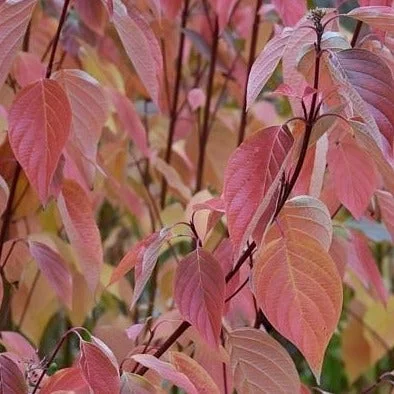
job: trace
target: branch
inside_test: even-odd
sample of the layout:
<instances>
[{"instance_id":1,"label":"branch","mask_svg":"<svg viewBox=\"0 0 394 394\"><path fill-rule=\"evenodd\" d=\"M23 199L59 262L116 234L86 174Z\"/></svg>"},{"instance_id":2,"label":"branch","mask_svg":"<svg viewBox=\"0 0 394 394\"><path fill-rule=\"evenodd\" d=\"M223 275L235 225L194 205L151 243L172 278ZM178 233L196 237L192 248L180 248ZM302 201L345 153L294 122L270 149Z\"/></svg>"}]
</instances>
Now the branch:
<instances>
[{"instance_id":1,"label":"branch","mask_svg":"<svg viewBox=\"0 0 394 394\"><path fill-rule=\"evenodd\" d=\"M351 47L354 48L356 44L359 34L361 30L362 24L363 23L362 21L358 21L354 32L353 35L351 42Z\"/></svg>"}]
</instances>

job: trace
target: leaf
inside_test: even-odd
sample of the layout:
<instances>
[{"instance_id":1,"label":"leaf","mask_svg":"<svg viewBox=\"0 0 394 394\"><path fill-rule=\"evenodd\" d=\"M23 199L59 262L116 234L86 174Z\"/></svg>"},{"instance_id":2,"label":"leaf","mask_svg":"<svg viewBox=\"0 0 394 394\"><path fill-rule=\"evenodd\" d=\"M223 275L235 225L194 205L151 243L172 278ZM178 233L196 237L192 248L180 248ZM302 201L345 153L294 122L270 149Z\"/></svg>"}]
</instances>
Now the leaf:
<instances>
[{"instance_id":1,"label":"leaf","mask_svg":"<svg viewBox=\"0 0 394 394\"><path fill-rule=\"evenodd\" d=\"M265 240L266 244L275 239L283 237L289 240L297 241L298 237L304 237L320 245L324 250L328 251L330 247L332 239L332 226L330 214L326 206L318 199L308 196L296 196L285 203L274 223L267 233Z\"/></svg>"},{"instance_id":2,"label":"leaf","mask_svg":"<svg viewBox=\"0 0 394 394\"><path fill-rule=\"evenodd\" d=\"M28 394L28 389L25 382L24 376L19 368L11 358L4 354L0 354L0 392L10 394Z\"/></svg>"},{"instance_id":3,"label":"leaf","mask_svg":"<svg viewBox=\"0 0 394 394\"><path fill-rule=\"evenodd\" d=\"M191 323L198 331L208 344L214 347L218 347L221 327L221 321L224 309L225 289L226 287L224 273L218 261L208 252L200 248L198 248L180 261L175 274L174 297L175 302L183 318Z\"/></svg>"},{"instance_id":4,"label":"leaf","mask_svg":"<svg viewBox=\"0 0 394 394\"><path fill-rule=\"evenodd\" d=\"M266 333L260 330L252 328L240 328L229 333L228 344L230 358L230 362L234 377L234 385L239 393L300 393L300 380L294 364L291 358L284 348L275 340Z\"/></svg>"},{"instance_id":5,"label":"leaf","mask_svg":"<svg viewBox=\"0 0 394 394\"><path fill-rule=\"evenodd\" d=\"M201 88L193 88L188 92L187 97L188 102L191 107L192 111L194 111L199 108L203 106L206 100L206 98L205 94Z\"/></svg>"},{"instance_id":6,"label":"leaf","mask_svg":"<svg viewBox=\"0 0 394 394\"><path fill-rule=\"evenodd\" d=\"M390 69L381 58L369 51L360 49L350 49L331 54L330 61L332 75L337 81L352 104L355 110L364 120L370 126L371 134L378 146L382 148L382 143L381 138L377 130L383 135L391 146L393 145L394 135L394 115L392 108L394 101L394 84Z\"/></svg>"},{"instance_id":7,"label":"leaf","mask_svg":"<svg viewBox=\"0 0 394 394\"><path fill-rule=\"evenodd\" d=\"M298 0L294 2L290 8L287 0L273 0L272 3L276 9L285 26L294 26L307 12L307 4L306 0Z\"/></svg>"},{"instance_id":8,"label":"leaf","mask_svg":"<svg viewBox=\"0 0 394 394\"><path fill-rule=\"evenodd\" d=\"M65 91L69 100L72 111L72 127L71 142L78 150L82 156L82 160L86 168L84 174L88 184L92 185L97 153L97 145L99 141L102 129L108 116L109 108L109 103L104 91L100 85L95 79L85 72L81 70L68 69L59 71L53 74L52 78L61 84Z\"/></svg>"},{"instance_id":9,"label":"leaf","mask_svg":"<svg viewBox=\"0 0 394 394\"><path fill-rule=\"evenodd\" d=\"M169 186L177 192L184 200L189 201L191 198L191 192L189 188L185 185L180 176L178 172L170 165L157 156L154 160L153 164L157 171L158 171L163 175L167 182Z\"/></svg>"},{"instance_id":10,"label":"leaf","mask_svg":"<svg viewBox=\"0 0 394 394\"><path fill-rule=\"evenodd\" d=\"M162 55L158 41L148 23L142 16L136 7L131 5L127 8L120 0L114 0L113 22L121 40L125 50L156 106L160 108L159 102L161 78L163 67Z\"/></svg>"},{"instance_id":11,"label":"leaf","mask_svg":"<svg viewBox=\"0 0 394 394\"><path fill-rule=\"evenodd\" d=\"M294 343L304 355L317 379L319 380L325 350L338 322L342 306L342 283L335 264L329 255L321 246L304 236L300 236L295 240L280 239L267 244L260 250L253 269L252 277L254 292L258 304L266 315L271 324L284 336Z\"/></svg>"},{"instance_id":12,"label":"leaf","mask_svg":"<svg viewBox=\"0 0 394 394\"><path fill-rule=\"evenodd\" d=\"M379 180L379 175L374 161L368 152L360 148L348 133L344 138L334 140L330 145L327 155L328 169L333 181L336 194L338 198L357 220L362 217L370 201L373 194L377 188Z\"/></svg>"},{"instance_id":13,"label":"leaf","mask_svg":"<svg viewBox=\"0 0 394 394\"><path fill-rule=\"evenodd\" d=\"M191 382L197 390L199 394L220 394L220 391L218 387L206 370L198 363L190 357L183 353L179 352L170 352L170 361L173 366L180 372L187 376Z\"/></svg>"},{"instance_id":14,"label":"leaf","mask_svg":"<svg viewBox=\"0 0 394 394\"><path fill-rule=\"evenodd\" d=\"M34 8L38 0L6 0L1 3L0 8L0 88L3 86L18 50L21 47L24 36Z\"/></svg>"},{"instance_id":15,"label":"leaf","mask_svg":"<svg viewBox=\"0 0 394 394\"><path fill-rule=\"evenodd\" d=\"M75 9L85 25L86 25L93 31L99 35L103 35L104 33L106 21L106 8L104 3L100 1L91 2L84 0L76 0L74 4ZM110 9L109 3L107 4L109 5L108 9Z\"/></svg>"},{"instance_id":16,"label":"leaf","mask_svg":"<svg viewBox=\"0 0 394 394\"><path fill-rule=\"evenodd\" d=\"M384 285L381 275L371 251L369 248L367 238L361 233L357 231L351 231L350 241L348 244L348 264L355 272L366 287L372 286L375 291L377 296L382 303L386 305L388 298L388 292Z\"/></svg>"},{"instance_id":17,"label":"leaf","mask_svg":"<svg viewBox=\"0 0 394 394\"><path fill-rule=\"evenodd\" d=\"M124 129L140 151L145 157L149 158L151 154L148 143L147 133L133 104L127 97L116 91L112 89L108 89L109 94L114 105L116 109L119 119L122 124Z\"/></svg>"},{"instance_id":18,"label":"leaf","mask_svg":"<svg viewBox=\"0 0 394 394\"><path fill-rule=\"evenodd\" d=\"M368 6L364 7L358 7L354 9L347 13L347 15L353 18L366 23L371 26L390 33L394 33L394 9L389 6Z\"/></svg>"},{"instance_id":19,"label":"leaf","mask_svg":"<svg viewBox=\"0 0 394 394\"><path fill-rule=\"evenodd\" d=\"M85 341L81 341L81 354L78 363L79 367L81 370L84 378L88 383L93 392L99 394L118 393L120 390L120 378L118 370L113 364L104 351L98 346L92 343L89 343Z\"/></svg>"},{"instance_id":20,"label":"leaf","mask_svg":"<svg viewBox=\"0 0 394 394\"><path fill-rule=\"evenodd\" d=\"M71 108L67 96L61 87L56 81L48 80L42 80L27 86L18 93L10 109L9 116L9 141L16 158L25 172L30 183L37 192L42 203L46 204L50 194L50 185L57 167L63 149L69 136L71 123Z\"/></svg>"},{"instance_id":21,"label":"leaf","mask_svg":"<svg viewBox=\"0 0 394 394\"><path fill-rule=\"evenodd\" d=\"M167 240L170 235L169 229L165 228L153 233L138 242L130 250L122 259L113 272L110 280L108 286L118 281L138 264L144 267L149 267L154 266L159 255L160 250L165 241Z\"/></svg>"},{"instance_id":22,"label":"leaf","mask_svg":"<svg viewBox=\"0 0 394 394\"><path fill-rule=\"evenodd\" d=\"M389 193L385 191L379 190L375 192L381 213L382 219L390 234L392 240L394 243L394 197Z\"/></svg>"},{"instance_id":23,"label":"leaf","mask_svg":"<svg viewBox=\"0 0 394 394\"><path fill-rule=\"evenodd\" d=\"M78 256L86 281L91 292L94 293L99 281L100 272L103 262L103 255L100 234L95 221L91 205L88 197L85 192L75 181L69 180L65 180L57 203L67 235Z\"/></svg>"},{"instance_id":24,"label":"leaf","mask_svg":"<svg viewBox=\"0 0 394 394\"><path fill-rule=\"evenodd\" d=\"M276 36L269 41L253 63L249 76L247 86L247 108L250 108L269 79L272 75L279 63L283 55L292 32L292 29L285 29L282 33Z\"/></svg>"},{"instance_id":25,"label":"leaf","mask_svg":"<svg viewBox=\"0 0 394 394\"><path fill-rule=\"evenodd\" d=\"M280 178L290 150L293 144L293 138L288 129L278 126L275 126L260 130L245 140L233 153L228 162L225 173L223 196L225 203L229 231L234 247L235 258L237 257L269 205L272 210L271 199L279 184Z\"/></svg>"},{"instance_id":26,"label":"leaf","mask_svg":"<svg viewBox=\"0 0 394 394\"><path fill-rule=\"evenodd\" d=\"M25 337L20 334L16 332L10 331L0 331L0 341L3 346L7 349L7 351L12 353L18 356L22 359L24 359L30 362L39 362L38 352L30 343Z\"/></svg>"},{"instance_id":27,"label":"leaf","mask_svg":"<svg viewBox=\"0 0 394 394\"><path fill-rule=\"evenodd\" d=\"M0 216L2 215L6 208L9 196L9 189L7 184L3 177L0 174Z\"/></svg>"},{"instance_id":28,"label":"leaf","mask_svg":"<svg viewBox=\"0 0 394 394\"><path fill-rule=\"evenodd\" d=\"M43 243L30 240L28 242L31 255L35 260L40 270L49 282L60 299L70 310L72 306L72 277L68 267L63 258L54 250Z\"/></svg>"},{"instance_id":29,"label":"leaf","mask_svg":"<svg viewBox=\"0 0 394 394\"><path fill-rule=\"evenodd\" d=\"M157 390L155 386L151 383L145 377L132 373L124 372L121 377L121 387L120 394L157 394Z\"/></svg>"},{"instance_id":30,"label":"leaf","mask_svg":"<svg viewBox=\"0 0 394 394\"><path fill-rule=\"evenodd\" d=\"M37 55L31 53L23 52L19 52L14 62L13 66L13 70L14 76L19 85L23 88L29 84L37 81L41 79L45 78L46 70L45 66Z\"/></svg>"},{"instance_id":31,"label":"leaf","mask_svg":"<svg viewBox=\"0 0 394 394\"><path fill-rule=\"evenodd\" d=\"M85 394L90 393L90 389L88 384L85 379L80 369L76 367L71 367L69 368L64 368L58 371L53 375L48 378L40 391L40 394L48 394L64 392L70 392L70 391L74 394Z\"/></svg>"},{"instance_id":32,"label":"leaf","mask_svg":"<svg viewBox=\"0 0 394 394\"><path fill-rule=\"evenodd\" d=\"M148 368L152 369L158 373L162 378L169 381L175 385L183 389L189 394L199 394L199 393L194 386L187 376L181 372L179 372L170 364L166 362L162 361L158 359L152 355L148 354L136 354L131 356L135 361Z\"/></svg>"}]
</instances>

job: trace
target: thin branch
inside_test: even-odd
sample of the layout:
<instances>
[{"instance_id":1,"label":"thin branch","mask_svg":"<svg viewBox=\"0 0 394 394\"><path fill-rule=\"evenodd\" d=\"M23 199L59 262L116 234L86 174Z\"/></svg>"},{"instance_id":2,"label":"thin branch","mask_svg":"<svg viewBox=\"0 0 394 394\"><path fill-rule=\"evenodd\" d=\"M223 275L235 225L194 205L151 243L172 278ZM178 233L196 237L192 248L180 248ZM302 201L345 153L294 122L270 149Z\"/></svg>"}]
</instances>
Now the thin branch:
<instances>
[{"instance_id":1,"label":"thin branch","mask_svg":"<svg viewBox=\"0 0 394 394\"><path fill-rule=\"evenodd\" d=\"M246 109L247 105L247 86L250 72L255 58L258 36L258 31L259 27L260 19L259 9L261 8L262 0L256 0L256 5L253 25L252 32L251 43L248 62L244 91L243 103L241 115L241 120L238 135L238 145L240 145L244 139L246 127L247 119L247 113Z\"/></svg>"},{"instance_id":2,"label":"thin branch","mask_svg":"<svg viewBox=\"0 0 394 394\"><path fill-rule=\"evenodd\" d=\"M359 36L362 26L363 22L362 21L358 21L354 32L353 35L351 42L351 47L354 48L357 42L357 40Z\"/></svg>"}]
</instances>

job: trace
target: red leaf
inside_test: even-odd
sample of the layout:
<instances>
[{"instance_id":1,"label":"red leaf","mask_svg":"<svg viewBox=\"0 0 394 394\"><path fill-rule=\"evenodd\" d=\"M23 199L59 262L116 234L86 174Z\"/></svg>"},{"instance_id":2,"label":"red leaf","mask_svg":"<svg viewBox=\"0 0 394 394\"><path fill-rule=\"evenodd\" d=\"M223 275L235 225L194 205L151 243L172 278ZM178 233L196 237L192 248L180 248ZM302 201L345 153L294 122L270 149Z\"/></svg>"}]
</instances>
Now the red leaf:
<instances>
[{"instance_id":1,"label":"red leaf","mask_svg":"<svg viewBox=\"0 0 394 394\"><path fill-rule=\"evenodd\" d=\"M170 235L170 230L164 227L163 229L152 234L143 239L133 246L129 252L125 255L113 272L110 280L108 286L120 280L128 272L135 267L139 266L138 278L136 273L136 282L131 307L131 309L142 293L145 286L148 281L153 270L160 252L161 247L168 239Z\"/></svg>"},{"instance_id":2,"label":"red leaf","mask_svg":"<svg viewBox=\"0 0 394 394\"><path fill-rule=\"evenodd\" d=\"M382 148L382 142L378 129L383 135L392 147L394 139L394 112L391 110L394 102L394 83L390 69L382 59L370 51L359 49L350 49L331 54L330 63L333 76L343 88L344 92L353 105L354 109L364 120L369 125L376 143Z\"/></svg>"},{"instance_id":3,"label":"red leaf","mask_svg":"<svg viewBox=\"0 0 394 394\"><path fill-rule=\"evenodd\" d=\"M355 272L366 287L372 285L379 299L386 305L388 298L388 292L384 285L382 278L371 251L369 248L367 240L363 234L352 230L350 243L348 243L348 264Z\"/></svg>"},{"instance_id":4,"label":"red leaf","mask_svg":"<svg viewBox=\"0 0 394 394\"><path fill-rule=\"evenodd\" d=\"M159 98L160 94L160 84L163 67L162 55L158 41L147 21L142 16L138 9L130 4L128 8L119 0L115 0L114 5L113 22L121 40L126 52L155 104L160 108Z\"/></svg>"},{"instance_id":5,"label":"red leaf","mask_svg":"<svg viewBox=\"0 0 394 394\"><path fill-rule=\"evenodd\" d=\"M194 386L187 376L181 372L179 372L170 364L166 362L160 360L153 356L149 354L137 354L132 356L133 359L142 365L148 368L152 369L158 373L162 378L167 380L179 387L184 389L188 394L197 394L199 393Z\"/></svg>"},{"instance_id":6,"label":"red leaf","mask_svg":"<svg viewBox=\"0 0 394 394\"><path fill-rule=\"evenodd\" d=\"M235 256L237 257L265 211L269 205L272 209L271 199L278 186L288 154L293 144L293 137L285 127L274 126L269 128L258 131L243 142L230 157L225 173L223 195L225 202L229 231L234 247Z\"/></svg>"},{"instance_id":7,"label":"red leaf","mask_svg":"<svg viewBox=\"0 0 394 394\"><path fill-rule=\"evenodd\" d=\"M109 103L103 89L97 81L84 71L71 69L69 70L64 70L54 73L52 77L62 85L68 97L72 111L72 132L70 142L77 149L82 161L82 172L86 180L88 185L92 185L95 168L97 152L97 147L103 126L108 116L109 108Z\"/></svg>"},{"instance_id":8,"label":"red leaf","mask_svg":"<svg viewBox=\"0 0 394 394\"><path fill-rule=\"evenodd\" d=\"M125 130L128 134L130 138L145 157L150 157L151 153L149 149L147 135L145 128L142 123L138 114L136 111L132 101L122 94L112 89L108 91L112 101L116 109L117 114Z\"/></svg>"},{"instance_id":9,"label":"red leaf","mask_svg":"<svg viewBox=\"0 0 394 394\"><path fill-rule=\"evenodd\" d=\"M276 36L267 43L254 62L249 75L247 86L247 109L251 106L277 67L284 53L291 34L291 30L284 30L282 33Z\"/></svg>"},{"instance_id":10,"label":"red leaf","mask_svg":"<svg viewBox=\"0 0 394 394\"><path fill-rule=\"evenodd\" d=\"M30 362L39 362L38 352L30 343L27 339L20 334L16 332L8 331L0 331L0 340L8 352L14 353L22 359L28 360Z\"/></svg>"},{"instance_id":11,"label":"red leaf","mask_svg":"<svg viewBox=\"0 0 394 394\"><path fill-rule=\"evenodd\" d=\"M317 379L319 380L325 350L338 322L342 306L342 282L335 264L329 255L320 245L306 237L299 236L296 240L279 239L269 243L261 249L253 267L253 285L256 301L266 315L271 324L284 336L293 342L304 355Z\"/></svg>"},{"instance_id":12,"label":"red leaf","mask_svg":"<svg viewBox=\"0 0 394 394\"><path fill-rule=\"evenodd\" d=\"M72 305L72 277L66 262L64 260L58 253L46 245L42 243L29 240L30 253L35 260L41 272L42 272L53 288L57 295L65 305L71 309Z\"/></svg>"},{"instance_id":13,"label":"red leaf","mask_svg":"<svg viewBox=\"0 0 394 394\"><path fill-rule=\"evenodd\" d=\"M229 345L230 361L234 377L234 384L239 393L281 393L285 394L290 393L299 393L300 387L300 380L296 368L291 358L287 352L279 343L264 332L253 328L240 328L230 333L229 338Z\"/></svg>"},{"instance_id":14,"label":"red leaf","mask_svg":"<svg viewBox=\"0 0 394 394\"><path fill-rule=\"evenodd\" d=\"M13 69L15 78L18 83L21 87L24 87L31 83L35 82L41 79L45 78L46 70L45 65L41 62L39 57L33 53L20 52L17 56L14 62Z\"/></svg>"},{"instance_id":15,"label":"red leaf","mask_svg":"<svg viewBox=\"0 0 394 394\"><path fill-rule=\"evenodd\" d=\"M174 296L175 302L183 318L191 323L198 331L203 338L212 346L217 347L219 343L219 338L221 326L221 320L224 308L225 291L226 285L223 271L218 261L208 252L202 249L198 248L179 262L175 275Z\"/></svg>"},{"instance_id":16,"label":"red leaf","mask_svg":"<svg viewBox=\"0 0 394 394\"><path fill-rule=\"evenodd\" d=\"M29 85L22 89L15 99L10 109L9 116L9 141L16 158L25 172L31 184L37 192L41 201L45 205L49 197L50 191L50 185L57 167L63 149L69 136L71 123L71 109L67 96L61 87L56 81L48 80L42 80Z\"/></svg>"},{"instance_id":17,"label":"red leaf","mask_svg":"<svg viewBox=\"0 0 394 394\"><path fill-rule=\"evenodd\" d=\"M78 364L85 379L95 394L99 394L118 393L120 390L120 378L118 370L113 364L111 360L103 350L98 346L92 343L81 341L81 355Z\"/></svg>"},{"instance_id":18,"label":"red leaf","mask_svg":"<svg viewBox=\"0 0 394 394\"><path fill-rule=\"evenodd\" d=\"M0 353L0 392L10 394L28 394L28 389L26 385L24 377L21 371L17 365L6 355Z\"/></svg>"},{"instance_id":19,"label":"red leaf","mask_svg":"<svg viewBox=\"0 0 394 394\"><path fill-rule=\"evenodd\" d=\"M272 3L275 7L285 26L293 26L297 24L302 17L306 14L307 10L307 5L305 0L297 0L293 1L290 8L288 1L284 0L272 0Z\"/></svg>"},{"instance_id":20,"label":"red leaf","mask_svg":"<svg viewBox=\"0 0 394 394\"><path fill-rule=\"evenodd\" d=\"M63 185L62 191L58 200L58 206L67 235L79 258L80 263L90 290L94 292L99 281L100 271L103 261L103 254L99 230L96 225L89 198L81 187L75 182L71 180L66 180Z\"/></svg>"},{"instance_id":21,"label":"red leaf","mask_svg":"<svg viewBox=\"0 0 394 394\"><path fill-rule=\"evenodd\" d=\"M40 394L50 394L60 392L70 392L70 391L74 394L87 394L91 392L88 384L82 374L81 370L75 366L70 368L65 368L58 371L53 375L47 379L44 385L40 391Z\"/></svg>"},{"instance_id":22,"label":"red leaf","mask_svg":"<svg viewBox=\"0 0 394 394\"><path fill-rule=\"evenodd\" d=\"M35 5L38 0L14 0L12 1L3 1L0 6L0 88L1 88L8 74L17 53L22 44L23 39Z\"/></svg>"},{"instance_id":23,"label":"red leaf","mask_svg":"<svg viewBox=\"0 0 394 394\"><path fill-rule=\"evenodd\" d=\"M389 232L391 236L392 241L394 242L394 197L389 193L384 191L378 190L376 194L379 205L381 211L382 219Z\"/></svg>"},{"instance_id":24,"label":"red leaf","mask_svg":"<svg viewBox=\"0 0 394 394\"><path fill-rule=\"evenodd\" d=\"M389 6L369 6L365 7L357 7L350 11L347 15L360 21L364 22L373 27L386 31L390 33L394 33L394 9Z\"/></svg>"},{"instance_id":25,"label":"red leaf","mask_svg":"<svg viewBox=\"0 0 394 394\"><path fill-rule=\"evenodd\" d=\"M84 23L86 25L93 31L99 35L103 35L107 18L105 6L101 1L95 1L77 0L74 2L74 6L80 17Z\"/></svg>"},{"instance_id":26,"label":"red leaf","mask_svg":"<svg viewBox=\"0 0 394 394\"><path fill-rule=\"evenodd\" d=\"M338 198L357 220L364 214L370 200L378 185L379 177L374 161L369 152L363 150L357 145L352 137L349 134L341 139L337 138L330 144L327 156L328 168L333 181L335 190Z\"/></svg>"}]
</instances>

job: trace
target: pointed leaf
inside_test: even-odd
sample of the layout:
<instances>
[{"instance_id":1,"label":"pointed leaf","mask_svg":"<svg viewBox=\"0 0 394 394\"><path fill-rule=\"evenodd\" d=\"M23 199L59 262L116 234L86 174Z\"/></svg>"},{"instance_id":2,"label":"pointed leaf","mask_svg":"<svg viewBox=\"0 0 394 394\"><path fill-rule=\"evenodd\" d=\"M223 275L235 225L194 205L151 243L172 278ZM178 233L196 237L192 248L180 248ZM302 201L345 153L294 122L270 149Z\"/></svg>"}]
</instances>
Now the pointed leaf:
<instances>
[{"instance_id":1,"label":"pointed leaf","mask_svg":"<svg viewBox=\"0 0 394 394\"><path fill-rule=\"evenodd\" d=\"M218 261L208 252L198 247L194 252L191 253L179 262L175 275L174 296L175 302L183 318L191 323L198 331L203 338L212 346L217 347L219 343L219 338L221 327L221 321L224 307L225 291L226 284L223 271Z\"/></svg>"},{"instance_id":2,"label":"pointed leaf","mask_svg":"<svg viewBox=\"0 0 394 394\"><path fill-rule=\"evenodd\" d=\"M299 393L300 389L300 382L298 374L294 364L291 358L285 349L275 340L263 331L252 328L240 328L229 333L229 344L230 362L234 377L234 384L239 393L284 393Z\"/></svg>"},{"instance_id":3,"label":"pointed leaf","mask_svg":"<svg viewBox=\"0 0 394 394\"><path fill-rule=\"evenodd\" d=\"M52 78L59 82L63 87L68 97L72 111L72 132L71 141L77 148L82 155L86 166L90 168L90 172L94 173L94 164L96 163L97 147L103 126L108 116L109 104L106 96L101 86L95 79L85 72L81 70L68 69L59 71L53 74ZM86 174L88 184L92 184L92 175Z\"/></svg>"},{"instance_id":4,"label":"pointed leaf","mask_svg":"<svg viewBox=\"0 0 394 394\"><path fill-rule=\"evenodd\" d=\"M68 237L78 256L84 275L89 287L90 291L94 292L99 281L100 272L103 261L103 254L100 235L99 231L96 225L89 198L81 187L75 182L71 180L66 180L63 185L62 191L58 200L58 206Z\"/></svg>"},{"instance_id":5,"label":"pointed leaf","mask_svg":"<svg viewBox=\"0 0 394 394\"><path fill-rule=\"evenodd\" d=\"M187 376L181 372L179 372L170 364L166 362L162 361L155 357L149 354L137 354L132 356L133 359L142 365L155 371L164 379L168 380L175 385L185 390L189 394L197 394L199 393L194 386Z\"/></svg>"},{"instance_id":6,"label":"pointed leaf","mask_svg":"<svg viewBox=\"0 0 394 394\"><path fill-rule=\"evenodd\" d=\"M269 203L278 186L285 163L293 143L293 137L287 129L279 126L274 126L266 129L260 130L244 141L231 156L228 162L225 175L223 195L225 203L229 232L234 245L234 252L237 257L262 216L266 212L267 206L273 207Z\"/></svg>"},{"instance_id":7,"label":"pointed leaf","mask_svg":"<svg viewBox=\"0 0 394 394\"><path fill-rule=\"evenodd\" d=\"M279 63L282 57L289 39L293 30L289 29L285 29L282 33L276 36L267 43L254 62L249 75L247 86L247 109L252 105L267 82L272 75Z\"/></svg>"},{"instance_id":8,"label":"pointed leaf","mask_svg":"<svg viewBox=\"0 0 394 394\"><path fill-rule=\"evenodd\" d=\"M389 68L383 60L378 56L369 51L360 49L350 49L331 54L330 63L333 77L343 88L344 92L351 102L355 110L371 128L372 135L379 147L382 147L382 143L381 138L377 132L377 128L392 147L394 139L394 115L392 108L394 101L394 82Z\"/></svg>"},{"instance_id":9,"label":"pointed leaf","mask_svg":"<svg viewBox=\"0 0 394 394\"><path fill-rule=\"evenodd\" d=\"M71 367L69 368L65 368L58 371L55 374L48 378L40 391L40 394L49 394L59 392L67 392L72 390L72 394L86 394L90 392L90 389L88 384L84 378L80 369L76 367Z\"/></svg>"},{"instance_id":10,"label":"pointed leaf","mask_svg":"<svg viewBox=\"0 0 394 394\"><path fill-rule=\"evenodd\" d=\"M22 46L23 39L35 5L38 0L8 0L2 2L0 6L0 88L3 86L18 50Z\"/></svg>"},{"instance_id":11,"label":"pointed leaf","mask_svg":"<svg viewBox=\"0 0 394 394\"><path fill-rule=\"evenodd\" d=\"M163 68L163 62L160 47L157 39L149 25L135 6L131 5L127 8L120 0L114 0L113 22L121 40L126 52L155 104L160 108L159 100L160 92L160 81Z\"/></svg>"},{"instance_id":12,"label":"pointed leaf","mask_svg":"<svg viewBox=\"0 0 394 394\"><path fill-rule=\"evenodd\" d=\"M361 233L357 231L352 231L351 234L350 241L348 244L348 264L355 272L366 287L372 286L381 302L386 304L388 299L388 292L384 285L381 275L371 251L369 248L367 238Z\"/></svg>"},{"instance_id":13,"label":"pointed leaf","mask_svg":"<svg viewBox=\"0 0 394 394\"><path fill-rule=\"evenodd\" d=\"M220 394L220 391L218 387L206 370L198 363L190 357L183 353L179 352L170 352L170 361L173 366L180 372L187 376L191 382L197 390L199 394Z\"/></svg>"},{"instance_id":14,"label":"pointed leaf","mask_svg":"<svg viewBox=\"0 0 394 394\"><path fill-rule=\"evenodd\" d=\"M92 2L84 0L75 0L74 6L80 17L83 21L91 30L100 35L104 34L105 25L106 21L106 8L104 3L100 1L96 1Z\"/></svg>"},{"instance_id":15,"label":"pointed leaf","mask_svg":"<svg viewBox=\"0 0 394 394\"><path fill-rule=\"evenodd\" d=\"M28 394L28 389L24 377L20 369L16 364L11 358L4 354L0 354L0 392L10 394Z\"/></svg>"},{"instance_id":16,"label":"pointed leaf","mask_svg":"<svg viewBox=\"0 0 394 394\"><path fill-rule=\"evenodd\" d=\"M342 284L335 264L329 255L321 246L305 237L300 236L296 241L280 239L267 244L260 250L253 269L253 287L257 302L273 326L284 336L293 342L304 355L317 379L319 380L325 350L338 322L342 306Z\"/></svg>"},{"instance_id":17,"label":"pointed leaf","mask_svg":"<svg viewBox=\"0 0 394 394\"><path fill-rule=\"evenodd\" d=\"M49 282L60 299L65 305L71 309L72 303L72 276L66 263L60 255L54 250L42 243L29 240L30 253L37 263L40 270Z\"/></svg>"},{"instance_id":18,"label":"pointed leaf","mask_svg":"<svg viewBox=\"0 0 394 394\"><path fill-rule=\"evenodd\" d=\"M8 331L1 331L0 336L0 341L3 346L8 350L6 351L13 353L21 358L34 362L39 362L38 352L30 343L27 339L20 334L16 332Z\"/></svg>"},{"instance_id":19,"label":"pointed leaf","mask_svg":"<svg viewBox=\"0 0 394 394\"><path fill-rule=\"evenodd\" d=\"M272 0L272 3L276 9L285 26L293 26L306 14L307 10L307 4L306 0L298 0L294 2L290 8L289 3L285 0Z\"/></svg>"},{"instance_id":20,"label":"pointed leaf","mask_svg":"<svg viewBox=\"0 0 394 394\"><path fill-rule=\"evenodd\" d=\"M69 136L71 123L71 108L67 96L61 87L56 81L48 80L42 80L29 85L22 89L15 99L10 109L9 116L9 141L16 158L21 165L32 185L39 195L41 202L45 205L49 197L50 191L50 185L57 167L63 149Z\"/></svg>"},{"instance_id":21,"label":"pointed leaf","mask_svg":"<svg viewBox=\"0 0 394 394\"><path fill-rule=\"evenodd\" d=\"M24 52L20 52L17 56L14 62L13 67L13 72L16 80L21 87L24 87L31 83L35 82L41 79L45 78L46 70L45 66L37 55L30 53Z\"/></svg>"},{"instance_id":22,"label":"pointed leaf","mask_svg":"<svg viewBox=\"0 0 394 394\"><path fill-rule=\"evenodd\" d=\"M318 199L308 196L296 196L286 202L266 236L265 241L267 244L272 240L283 237L287 239L296 241L300 236L305 237L319 244L327 251L329 250L332 238L332 227L330 214L326 206Z\"/></svg>"},{"instance_id":23,"label":"pointed leaf","mask_svg":"<svg viewBox=\"0 0 394 394\"><path fill-rule=\"evenodd\" d=\"M113 364L104 351L100 349L100 347L92 343L81 341L81 353L78 365L82 372L83 376L95 394L99 394L118 393L120 390L120 378L118 370Z\"/></svg>"},{"instance_id":24,"label":"pointed leaf","mask_svg":"<svg viewBox=\"0 0 394 394\"><path fill-rule=\"evenodd\" d=\"M365 7L357 7L350 11L347 15L360 21L364 22L373 27L386 31L390 33L394 33L394 8L387 6L369 6Z\"/></svg>"},{"instance_id":25,"label":"pointed leaf","mask_svg":"<svg viewBox=\"0 0 394 394\"><path fill-rule=\"evenodd\" d=\"M333 181L337 197L356 219L359 219L364 213L368 205L373 194L378 186L379 178L378 172L375 164L369 153L358 146L350 135L346 135L344 138L335 140L330 145L327 156L328 168Z\"/></svg>"}]
</instances>

